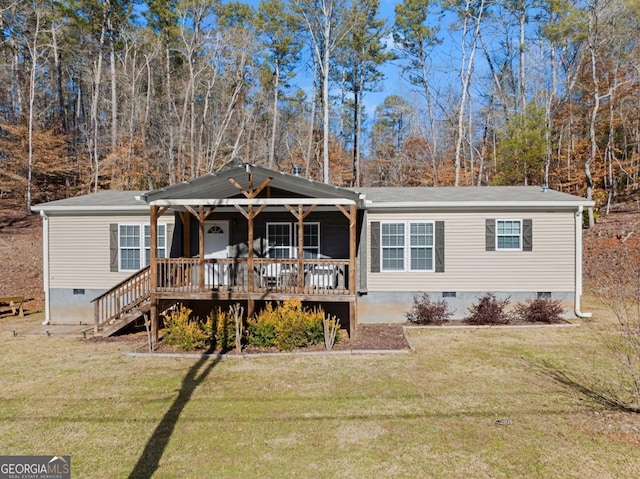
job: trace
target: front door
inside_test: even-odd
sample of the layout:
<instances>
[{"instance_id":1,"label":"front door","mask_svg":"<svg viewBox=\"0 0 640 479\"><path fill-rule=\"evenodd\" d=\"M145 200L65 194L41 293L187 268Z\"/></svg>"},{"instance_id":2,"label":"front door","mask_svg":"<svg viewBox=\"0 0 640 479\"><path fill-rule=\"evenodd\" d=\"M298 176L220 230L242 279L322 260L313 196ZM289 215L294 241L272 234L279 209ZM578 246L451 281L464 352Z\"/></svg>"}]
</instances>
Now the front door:
<instances>
[{"instance_id":1,"label":"front door","mask_svg":"<svg viewBox=\"0 0 640 479\"><path fill-rule=\"evenodd\" d=\"M204 249L205 257L212 258L226 258L227 254L226 249L229 244L229 221L205 221L205 240Z\"/></svg>"}]
</instances>

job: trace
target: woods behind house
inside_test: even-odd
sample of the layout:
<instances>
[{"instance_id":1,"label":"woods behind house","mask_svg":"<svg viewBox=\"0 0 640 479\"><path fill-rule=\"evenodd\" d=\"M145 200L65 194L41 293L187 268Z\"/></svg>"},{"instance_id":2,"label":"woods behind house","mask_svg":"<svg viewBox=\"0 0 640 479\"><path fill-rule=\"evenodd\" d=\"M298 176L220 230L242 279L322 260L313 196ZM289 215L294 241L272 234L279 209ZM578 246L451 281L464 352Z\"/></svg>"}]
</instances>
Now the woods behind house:
<instances>
[{"instance_id":1,"label":"woods behind house","mask_svg":"<svg viewBox=\"0 0 640 479\"><path fill-rule=\"evenodd\" d=\"M0 197L18 200L27 208L34 203L101 189L148 189L176 183L214 171L230 160L241 160L286 171L297 165L303 176L346 186L538 184L595 199L599 206L608 206L617 196L636 189L639 166L639 8L637 2L618 0L601 2L476 0L472 2L403 0L388 19L382 17L378 0L263 0L255 2L200 0L98 0L1 1L0 9Z\"/></svg>"}]
</instances>

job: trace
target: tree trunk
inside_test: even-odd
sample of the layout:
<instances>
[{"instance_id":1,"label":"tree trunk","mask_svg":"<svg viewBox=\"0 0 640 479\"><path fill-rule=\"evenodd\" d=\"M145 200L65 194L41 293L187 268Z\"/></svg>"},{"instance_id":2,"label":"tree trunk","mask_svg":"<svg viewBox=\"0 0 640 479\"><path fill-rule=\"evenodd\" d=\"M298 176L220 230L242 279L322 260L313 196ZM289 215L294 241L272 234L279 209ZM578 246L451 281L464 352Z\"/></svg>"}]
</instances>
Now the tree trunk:
<instances>
[{"instance_id":1,"label":"tree trunk","mask_svg":"<svg viewBox=\"0 0 640 479\"><path fill-rule=\"evenodd\" d=\"M41 14L40 10L36 7L35 18L35 24L33 34L33 43L30 47L31 63L29 94L28 129L28 163L27 174L26 197L26 206L27 214L31 214L32 194L33 160L33 138L36 83L37 62L39 54L38 49L38 37L40 33L40 26Z\"/></svg>"},{"instance_id":2,"label":"tree trunk","mask_svg":"<svg viewBox=\"0 0 640 479\"><path fill-rule=\"evenodd\" d=\"M476 24L471 45L471 51L467 61L466 54L465 40L468 32L468 24L470 16L471 0L467 0L463 14L464 18L462 38L462 55L460 75L461 75L461 96L457 121L457 133L455 151L455 186L460 186L460 175L462 156L462 146L464 130L465 108L471 76L473 72L474 58L477 42L484 6L484 0L480 0L478 16L475 20Z\"/></svg>"},{"instance_id":3,"label":"tree trunk","mask_svg":"<svg viewBox=\"0 0 640 479\"><path fill-rule=\"evenodd\" d=\"M279 110L278 106L279 98L279 81L280 73L278 60L275 61L274 84L273 113L270 144L269 151L269 158L268 162L269 168L273 168L275 165L275 147L277 130L277 126Z\"/></svg>"}]
</instances>

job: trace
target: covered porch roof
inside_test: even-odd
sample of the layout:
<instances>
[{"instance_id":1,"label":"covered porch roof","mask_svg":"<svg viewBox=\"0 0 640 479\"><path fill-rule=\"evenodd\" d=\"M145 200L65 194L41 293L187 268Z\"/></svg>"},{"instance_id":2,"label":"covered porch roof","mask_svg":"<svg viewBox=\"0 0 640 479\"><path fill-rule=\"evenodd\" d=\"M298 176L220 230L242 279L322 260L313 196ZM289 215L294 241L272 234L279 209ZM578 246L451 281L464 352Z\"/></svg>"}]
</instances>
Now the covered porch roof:
<instances>
[{"instance_id":1,"label":"covered porch roof","mask_svg":"<svg viewBox=\"0 0 640 479\"><path fill-rule=\"evenodd\" d=\"M365 197L359 192L311 180L295 175L279 172L251 164L243 164L222 169L214 173L175 185L141 194L137 198L151 205L160 206L193 206L197 205L212 206L236 206L257 205L274 206L287 204L306 205L354 205L359 209L365 208Z\"/></svg>"}]
</instances>

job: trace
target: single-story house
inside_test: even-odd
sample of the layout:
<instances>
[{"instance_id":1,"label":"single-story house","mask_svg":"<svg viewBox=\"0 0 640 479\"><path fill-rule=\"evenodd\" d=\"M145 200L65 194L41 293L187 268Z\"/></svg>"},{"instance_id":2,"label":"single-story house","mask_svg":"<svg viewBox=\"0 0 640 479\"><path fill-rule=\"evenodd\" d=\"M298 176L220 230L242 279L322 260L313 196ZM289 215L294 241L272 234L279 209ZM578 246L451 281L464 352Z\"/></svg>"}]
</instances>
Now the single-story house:
<instances>
[{"instance_id":1,"label":"single-story house","mask_svg":"<svg viewBox=\"0 0 640 479\"><path fill-rule=\"evenodd\" d=\"M263 302L295 297L310 305L316 304L341 317L351 330L359 323L403 322L415 295L426 291L434 299L445 298L456 318L465 316L470 305L488 291L515 301L538 297L558 299L579 317L582 288L582 211L594 203L579 197L541 187L399 187L342 188L249 164L227 166L216 173L154 191L108 191L36 205L43 219L46 321L52 323L95 323L98 330L122 319L149 313L156 334L160 312L179 301L212 307L241 301L250 313Z\"/></svg>"}]
</instances>

